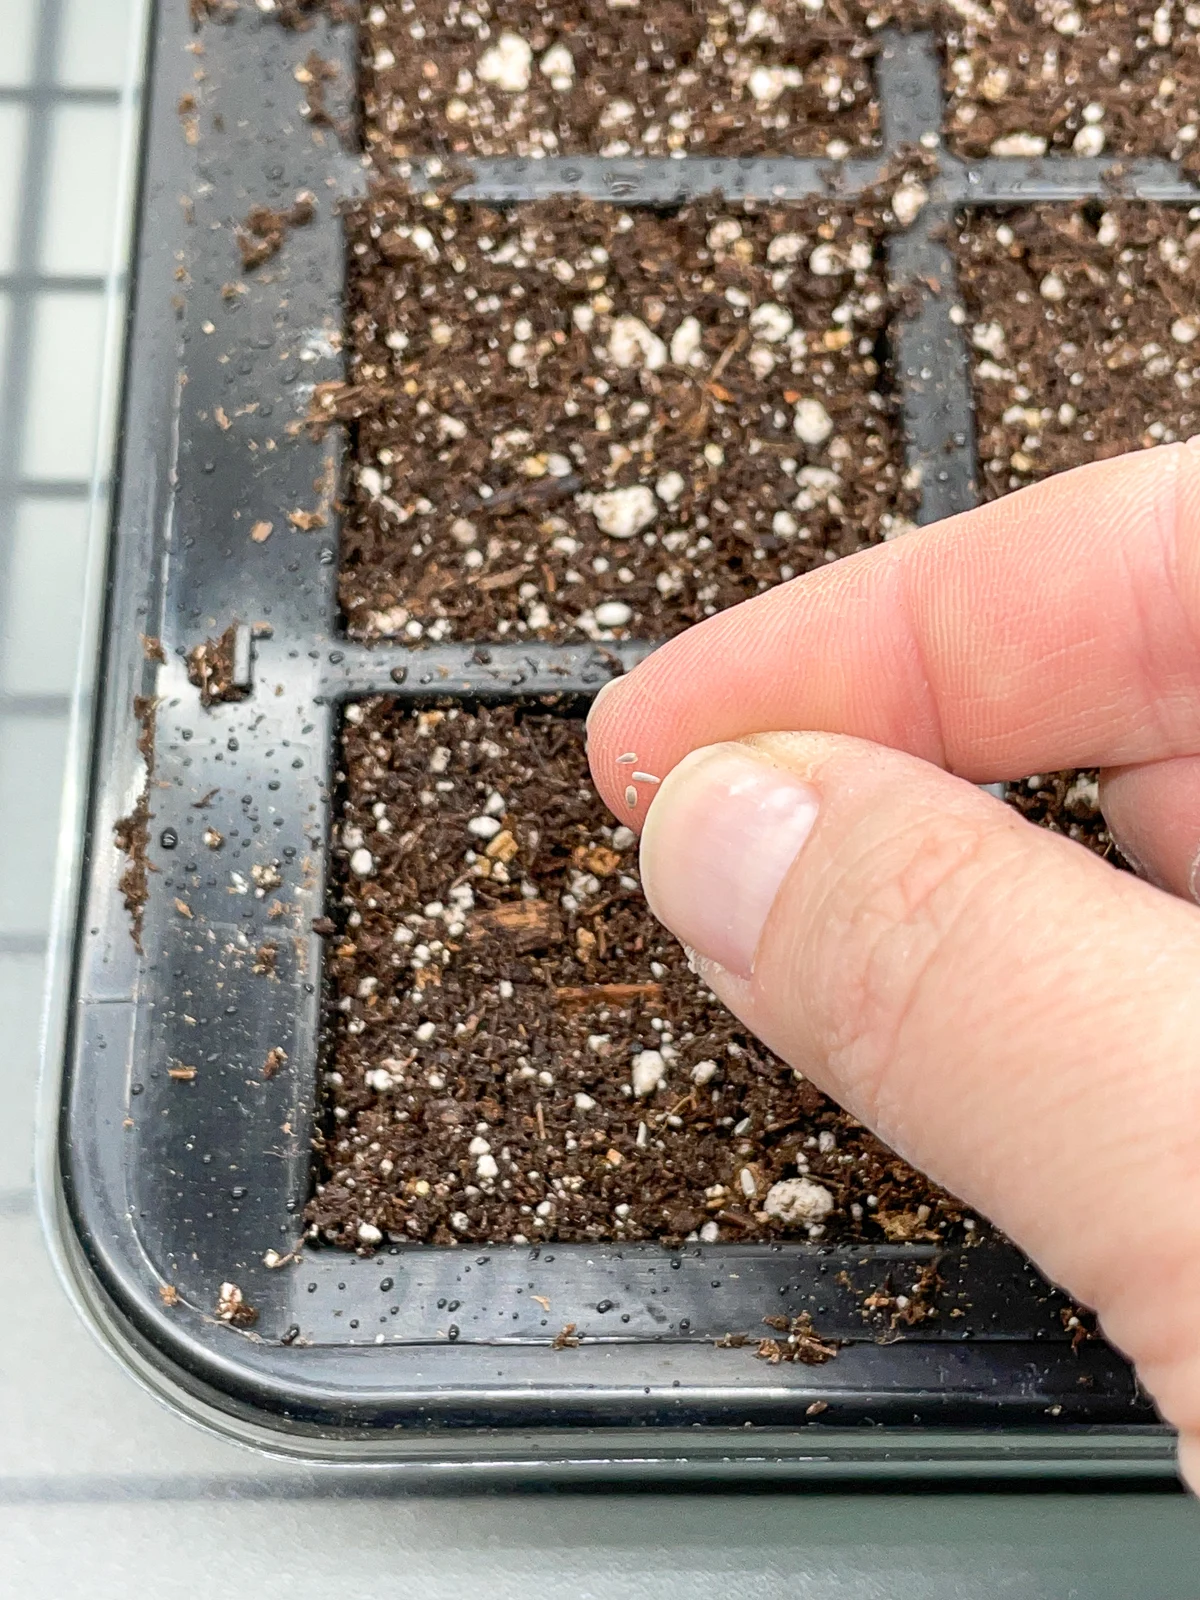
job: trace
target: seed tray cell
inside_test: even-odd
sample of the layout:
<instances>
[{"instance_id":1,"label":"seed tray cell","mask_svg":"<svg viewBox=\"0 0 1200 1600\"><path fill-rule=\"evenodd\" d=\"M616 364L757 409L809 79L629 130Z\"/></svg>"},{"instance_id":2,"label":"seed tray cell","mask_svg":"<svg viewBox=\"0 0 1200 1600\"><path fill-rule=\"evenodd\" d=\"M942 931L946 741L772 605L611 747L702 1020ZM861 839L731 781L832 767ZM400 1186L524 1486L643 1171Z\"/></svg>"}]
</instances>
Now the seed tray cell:
<instances>
[{"instance_id":1,"label":"seed tray cell","mask_svg":"<svg viewBox=\"0 0 1200 1600\"><path fill-rule=\"evenodd\" d=\"M689 969L683 949L652 918L641 893L632 831L617 826L590 784L581 720L511 707L407 711L383 699L349 706L341 738L340 789L327 965L333 1002L326 1026L332 1055L310 1237L358 1249L365 1241L511 1243L766 1240L781 1234L856 1243L960 1237L961 1206L898 1159L744 1031ZM799 1215L771 1220L773 1185L800 1172L809 1186L796 1192Z\"/></svg>"},{"instance_id":2,"label":"seed tray cell","mask_svg":"<svg viewBox=\"0 0 1200 1600\"><path fill-rule=\"evenodd\" d=\"M350 223L352 359L347 383L321 386L319 415L351 422L356 462L352 510L343 533L340 596L349 631L362 638L662 637L795 574L900 531L914 508L880 341L890 319L881 236L870 209L820 201L770 208L697 201L668 213L563 197L503 208L382 194L355 211Z\"/></svg>"},{"instance_id":3,"label":"seed tray cell","mask_svg":"<svg viewBox=\"0 0 1200 1600\"><path fill-rule=\"evenodd\" d=\"M1072 1308L1007 1245L928 1242L574 1243L510 1246L391 1243L363 1255L300 1245L314 1180L333 776L343 707L389 696L397 715L495 706L538 717L578 717L599 687L650 650L656 638L366 641L348 635L337 605L341 431L305 428L314 394L343 381L344 234L337 203L362 204L363 169L336 132L353 121L354 30L323 23L295 33L244 7L230 24L192 33L183 7L164 3L157 19L106 645L62 1120L61 1177L92 1300L120 1325L140 1364L192 1408L286 1448L408 1460L620 1463L635 1432L639 1462L746 1463L792 1472L882 1470L871 1443L878 1428L897 1462L973 1459L979 1471L1071 1461L1081 1470L1155 1470L1169 1446L1123 1360L1072 1322ZM941 70L930 38L884 33L872 63L883 147L872 160L551 158L477 161L455 203L520 206L558 195L634 210L683 208L705 195L766 208L827 198L854 208L868 190L921 183L883 247L899 307L885 333L919 522L970 506L976 495L968 336L956 291L951 222L961 208L1112 197L1193 203L1191 184L1169 163L959 161L940 152ZM760 1336L764 1317L804 1315L840 1352L822 1365L764 1361L726 1336ZM895 1298L937 1278L938 1316L894 1322ZM312 51L339 70L322 78L329 123L302 114ZM280 240L250 274L240 272L240 242ZM178 124L182 95L195 96L193 133ZM975 1435L1000 1425L1019 1431L993 1447ZM417 188L445 175L412 169Z\"/></svg>"}]
</instances>

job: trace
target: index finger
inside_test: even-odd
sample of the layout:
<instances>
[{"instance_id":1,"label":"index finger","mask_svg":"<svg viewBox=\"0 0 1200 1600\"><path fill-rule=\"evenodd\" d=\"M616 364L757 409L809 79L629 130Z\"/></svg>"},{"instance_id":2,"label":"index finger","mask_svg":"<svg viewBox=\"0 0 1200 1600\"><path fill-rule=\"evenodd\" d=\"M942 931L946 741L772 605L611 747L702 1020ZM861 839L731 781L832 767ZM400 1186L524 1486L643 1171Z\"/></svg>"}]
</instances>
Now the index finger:
<instances>
[{"instance_id":1,"label":"index finger","mask_svg":"<svg viewBox=\"0 0 1200 1600\"><path fill-rule=\"evenodd\" d=\"M601 695L589 720L589 747L596 784L618 815L637 827L654 790L643 774L660 778L694 748L762 732L797 729L848 734L907 751L980 784L1060 767L1122 765L1200 752L1200 448L1199 439L1089 465L806 575L707 620L667 643Z\"/></svg>"}]
</instances>

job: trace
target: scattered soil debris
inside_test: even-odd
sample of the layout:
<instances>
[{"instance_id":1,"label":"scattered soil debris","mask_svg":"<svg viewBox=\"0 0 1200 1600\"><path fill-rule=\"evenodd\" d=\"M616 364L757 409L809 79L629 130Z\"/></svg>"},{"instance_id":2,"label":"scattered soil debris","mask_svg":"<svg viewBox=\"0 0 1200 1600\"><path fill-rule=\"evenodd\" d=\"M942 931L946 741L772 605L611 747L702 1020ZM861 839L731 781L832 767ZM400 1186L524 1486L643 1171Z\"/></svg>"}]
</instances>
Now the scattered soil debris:
<instances>
[{"instance_id":1,"label":"scattered soil debris","mask_svg":"<svg viewBox=\"0 0 1200 1600\"><path fill-rule=\"evenodd\" d=\"M339 69L336 63L326 59L313 49L302 66L295 68L294 77L306 88L306 98L303 113L312 126L336 128L337 124L329 110L326 98L326 86L339 76Z\"/></svg>"},{"instance_id":2,"label":"scattered soil debris","mask_svg":"<svg viewBox=\"0 0 1200 1600\"><path fill-rule=\"evenodd\" d=\"M881 259L882 210L864 202L854 212L827 200L761 210L712 200L667 214L562 198L499 210L382 188L350 214L351 323L349 380L316 386L313 424L350 423L355 464L350 510L342 537L341 599L351 633L411 640L663 636L806 570L907 529L917 486L906 482L882 336L892 308Z\"/></svg>"},{"instance_id":3,"label":"scattered soil debris","mask_svg":"<svg viewBox=\"0 0 1200 1600\"><path fill-rule=\"evenodd\" d=\"M174 1081L191 1082L197 1078L197 1068L180 1064L179 1066L169 1067L167 1072L168 1078Z\"/></svg>"},{"instance_id":4,"label":"scattered soil debris","mask_svg":"<svg viewBox=\"0 0 1200 1600\"><path fill-rule=\"evenodd\" d=\"M576 1332L576 1324L572 1322L566 1324L555 1336L552 1342L552 1348L556 1350L579 1347L581 1341Z\"/></svg>"},{"instance_id":5,"label":"scattered soil debris","mask_svg":"<svg viewBox=\"0 0 1200 1600\"><path fill-rule=\"evenodd\" d=\"M287 520L294 527L303 532L311 532L326 526L327 520L325 513L319 510L309 510L298 508L287 512Z\"/></svg>"},{"instance_id":6,"label":"scattered soil debris","mask_svg":"<svg viewBox=\"0 0 1200 1600\"><path fill-rule=\"evenodd\" d=\"M187 655L187 674L189 682L200 690L201 704L207 708L219 702L241 700L249 693L248 687L234 682L237 630L239 625L232 623L217 639L207 639Z\"/></svg>"},{"instance_id":7,"label":"scattered soil debris","mask_svg":"<svg viewBox=\"0 0 1200 1600\"><path fill-rule=\"evenodd\" d=\"M1077 1352L1081 1345L1087 1342L1102 1338L1095 1311L1076 1305L1061 1307L1060 1317L1064 1330L1071 1332L1071 1342L1073 1351Z\"/></svg>"},{"instance_id":8,"label":"scattered soil debris","mask_svg":"<svg viewBox=\"0 0 1200 1600\"><path fill-rule=\"evenodd\" d=\"M320 1145L322 1171L307 1213L314 1237L362 1249L361 1224L405 1241L742 1240L781 1236L880 1240L887 1235L875 1217L912 1213L937 1238L962 1215L959 1205L918 1175L747 1034L690 971L684 952L652 919L640 891L633 834L615 824L589 784L581 722L508 708L409 712L383 699L348 707L340 765L343 796L330 895L328 1124Z\"/></svg>"},{"instance_id":9,"label":"scattered soil debris","mask_svg":"<svg viewBox=\"0 0 1200 1600\"><path fill-rule=\"evenodd\" d=\"M810 1313L803 1311L790 1319L784 1316L767 1316L762 1321L783 1337L770 1337L759 1340L756 1352L757 1357L774 1365L786 1362L795 1362L811 1365L823 1364L837 1356L839 1344L824 1341L816 1335Z\"/></svg>"},{"instance_id":10,"label":"scattered soil debris","mask_svg":"<svg viewBox=\"0 0 1200 1600\"><path fill-rule=\"evenodd\" d=\"M276 976L276 970L278 955L278 947L275 943L267 941L260 945L255 952L252 970L255 975L272 977Z\"/></svg>"},{"instance_id":11,"label":"scattered soil debris","mask_svg":"<svg viewBox=\"0 0 1200 1600\"><path fill-rule=\"evenodd\" d=\"M178 1291L174 1285L164 1283L159 1286L158 1292L161 1303L168 1308L174 1307L179 1303L180 1297Z\"/></svg>"},{"instance_id":12,"label":"scattered soil debris","mask_svg":"<svg viewBox=\"0 0 1200 1600\"><path fill-rule=\"evenodd\" d=\"M287 1053L280 1047L272 1047L267 1054L262 1071L263 1078L268 1080L274 1077L288 1060Z\"/></svg>"},{"instance_id":13,"label":"scattered soil debris","mask_svg":"<svg viewBox=\"0 0 1200 1600\"><path fill-rule=\"evenodd\" d=\"M253 206L236 230L236 234L243 270L248 272L264 264L280 251L287 233L291 228L308 224L315 217L316 197L310 192L302 190L289 210L278 210L262 205Z\"/></svg>"},{"instance_id":14,"label":"scattered soil debris","mask_svg":"<svg viewBox=\"0 0 1200 1600\"><path fill-rule=\"evenodd\" d=\"M143 954L142 937L145 905L148 898L148 873L157 871L148 858L150 838L149 826L152 816L149 807L149 794L155 767L154 746L157 702L154 698L139 695L134 698L134 714L139 726L137 746L145 765L144 785L132 812L113 823L115 846L126 855L127 861L117 885L131 919L131 933L136 950Z\"/></svg>"},{"instance_id":15,"label":"scattered soil debris","mask_svg":"<svg viewBox=\"0 0 1200 1600\"><path fill-rule=\"evenodd\" d=\"M225 24L233 21L238 11L238 0L187 0L188 14L194 30L198 30L206 22Z\"/></svg>"},{"instance_id":16,"label":"scattered soil debris","mask_svg":"<svg viewBox=\"0 0 1200 1600\"><path fill-rule=\"evenodd\" d=\"M233 1326L248 1327L257 1322L260 1313L245 1301L242 1289L231 1282L224 1282L220 1286L216 1310L217 1319Z\"/></svg>"},{"instance_id":17,"label":"scattered soil debris","mask_svg":"<svg viewBox=\"0 0 1200 1600\"><path fill-rule=\"evenodd\" d=\"M879 1322L885 1320L889 1329L894 1332L903 1327L914 1327L938 1316L937 1298L942 1287L942 1281L936 1265L931 1263L919 1269L915 1282L908 1289L902 1290L894 1288L893 1275L889 1273L882 1286L868 1294L862 1299L862 1314L865 1320Z\"/></svg>"}]
</instances>

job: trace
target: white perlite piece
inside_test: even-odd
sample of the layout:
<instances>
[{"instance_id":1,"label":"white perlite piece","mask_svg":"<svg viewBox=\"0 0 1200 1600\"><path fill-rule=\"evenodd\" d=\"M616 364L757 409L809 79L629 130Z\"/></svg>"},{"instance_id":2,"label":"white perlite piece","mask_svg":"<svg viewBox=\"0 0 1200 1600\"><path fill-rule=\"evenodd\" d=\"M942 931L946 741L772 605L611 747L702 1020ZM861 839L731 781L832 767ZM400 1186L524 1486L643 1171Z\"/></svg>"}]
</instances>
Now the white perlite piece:
<instances>
[{"instance_id":1,"label":"white perlite piece","mask_svg":"<svg viewBox=\"0 0 1200 1600\"><path fill-rule=\"evenodd\" d=\"M619 539L630 539L656 519L657 509L653 492L646 485L637 485L626 488L612 490L595 496L592 502L592 513L602 532Z\"/></svg>"},{"instance_id":2,"label":"white perlite piece","mask_svg":"<svg viewBox=\"0 0 1200 1600\"><path fill-rule=\"evenodd\" d=\"M706 239L708 246L715 251L727 249L742 236L743 231L740 222L735 218L724 218L715 223L709 230Z\"/></svg>"},{"instance_id":3,"label":"white perlite piece","mask_svg":"<svg viewBox=\"0 0 1200 1600\"><path fill-rule=\"evenodd\" d=\"M676 471L671 471L660 476L655 485L655 494L667 505L673 504L680 498L686 486L683 476Z\"/></svg>"},{"instance_id":4,"label":"white perlite piece","mask_svg":"<svg viewBox=\"0 0 1200 1600\"><path fill-rule=\"evenodd\" d=\"M636 840L636 836L632 830L624 825L619 825L613 832L612 845L615 850L622 852L632 847Z\"/></svg>"},{"instance_id":5,"label":"white perlite piece","mask_svg":"<svg viewBox=\"0 0 1200 1600\"><path fill-rule=\"evenodd\" d=\"M484 1182L494 1180L498 1175L499 1169L495 1158L490 1154L482 1154L476 1162L476 1176Z\"/></svg>"},{"instance_id":6,"label":"white perlite piece","mask_svg":"<svg viewBox=\"0 0 1200 1600\"><path fill-rule=\"evenodd\" d=\"M556 43L547 50L539 62L539 70L550 82L552 88L559 92L564 92L570 89L575 75L574 61L571 53L562 43Z\"/></svg>"},{"instance_id":7,"label":"white perlite piece","mask_svg":"<svg viewBox=\"0 0 1200 1600\"><path fill-rule=\"evenodd\" d=\"M607 601L597 605L594 612L595 620L601 627L608 628L623 627L631 621L633 614L632 607L624 602L616 601Z\"/></svg>"},{"instance_id":8,"label":"white perlite piece","mask_svg":"<svg viewBox=\"0 0 1200 1600\"><path fill-rule=\"evenodd\" d=\"M363 1244L375 1245L381 1242L383 1238L383 1232L376 1226L367 1222L360 1222L357 1231L358 1238Z\"/></svg>"},{"instance_id":9,"label":"white perlite piece","mask_svg":"<svg viewBox=\"0 0 1200 1600\"><path fill-rule=\"evenodd\" d=\"M1006 351L1006 336L1004 328L998 322L994 322L976 324L972 331L972 342L974 347L986 353L998 361L1003 359Z\"/></svg>"},{"instance_id":10,"label":"white perlite piece","mask_svg":"<svg viewBox=\"0 0 1200 1600\"><path fill-rule=\"evenodd\" d=\"M781 97L785 89L802 87L803 77L801 71L794 67L771 67L760 65L753 69L747 81L747 86L751 94L760 107L771 104Z\"/></svg>"},{"instance_id":11,"label":"white perlite piece","mask_svg":"<svg viewBox=\"0 0 1200 1600\"><path fill-rule=\"evenodd\" d=\"M1016 159L1035 159L1044 155L1047 147L1047 142L1044 137L1022 132L1002 137L994 141L990 147L990 153L993 157Z\"/></svg>"},{"instance_id":12,"label":"white perlite piece","mask_svg":"<svg viewBox=\"0 0 1200 1600\"><path fill-rule=\"evenodd\" d=\"M665 1076L665 1063L662 1053L656 1050L643 1050L632 1059L631 1080L635 1096L639 1098L647 1097L655 1092L663 1081Z\"/></svg>"},{"instance_id":13,"label":"white perlite piece","mask_svg":"<svg viewBox=\"0 0 1200 1600\"><path fill-rule=\"evenodd\" d=\"M638 368L648 371L657 371L667 363L667 346L642 320L632 316L621 316L614 321L609 339L609 355L614 365L622 369Z\"/></svg>"},{"instance_id":14,"label":"white perlite piece","mask_svg":"<svg viewBox=\"0 0 1200 1600\"><path fill-rule=\"evenodd\" d=\"M830 436L833 430L833 423L823 404L815 399L804 399L797 404L795 413L794 430L803 443L811 447L816 447L824 443Z\"/></svg>"},{"instance_id":15,"label":"white perlite piece","mask_svg":"<svg viewBox=\"0 0 1200 1600\"><path fill-rule=\"evenodd\" d=\"M817 246L812 252L809 258L809 270L814 276L825 277L838 275L845 270L845 264L841 256L834 246L826 243Z\"/></svg>"},{"instance_id":16,"label":"white perlite piece","mask_svg":"<svg viewBox=\"0 0 1200 1600\"><path fill-rule=\"evenodd\" d=\"M1048 273L1042 279L1039 286L1039 291L1043 299L1052 302L1060 302L1066 297L1066 286L1062 278L1054 273Z\"/></svg>"},{"instance_id":17,"label":"white perlite piece","mask_svg":"<svg viewBox=\"0 0 1200 1600\"><path fill-rule=\"evenodd\" d=\"M351 870L355 876L363 878L369 877L375 872L375 862L374 857L368 849L360 846L351 853L349 864Z\"/></svg>"},{"instance_id":18,"label":"white perlite piece","mask_svg":"<svg viewBox=\"0 0 1200 1600\"><path fill-rule=\"evenodd\" d=\"M1195 318L1178 318L1171 326L1171 336L1174 341L1183 344L1189 344L1195 340L1200 332L1200 325Z\"/></svg>"},{"instance_id":19,"label":"white perlite piece","mask_svg":"<svg viewBox=\"0 0 1200 1600\"><path fill-rule=\"evenodd\" d=\"M826 1188L804 1177L779 1181L771 1187L764 1200L763 1209L767 1215L789 1224L817 1223L827 1217L834 1208L833 1196Z\"/></svg>"},{"instance_id":20,"label":"white perlite piece","mask_svg":"<svg viewBox=\"0 0 1200 1600\"><path fill-rule=\"evenodd\" d=\"M712 1081L717 1075L720 1069L717 1061L707 1059L699 1062L693 1067L691 1073L692 1081L698 1086L703 1087Z\"/></svg>"},{"instance_id":21,"label":"white perlite piece","mask_svg":"<svg viewBox=\"0 0 1200 1600\"><path fill-rule=\"evenodd\" d=\"M1104 150L1106 141L1103 128L1095 124L1087 124L1076 133L1072 142L1073 152L1080 157L1091 158L1099 156Z\"/></svg>"},{"instance_id":22,"label":"white perlite piece","mask_svg":"<svg viewBox=\"0 0 1200 1600\"><path fill-rule=\"evenodd\" d=\"M485 840L489 840L495 837L501 830L501 823L495 816L483 815L471 818L467 825L467 830L472 836Z\"/></svg>"},{"instance_id":23,"label":"white perlite piece","mask_svg":"<svg viewBox=\"0 0 1200 1600\"><path fill-rule=\"evenodd\" d=\"M901 227L907 228L912 224L929 199L928 191L923 184L911 179L901 184L891 197L891 209Z\"/></svg>"},{"instance_id":24,"label":"white perlite piece","mask_svg":"<svg viewBox=\"0 0 1200 1600\"><path fill-rule=\"evenodd\" d=\"M803 236L793 233L784 233L775 236L770 242L767 249L767 261L772 264L792 263L798 260L804 248L805 242Z\"/></svg>"},{"instance_id":25,"label":"white perlite piece","mask_svg":"<svg viewBox=\"0 0 1200 1600\"><path fill-rule=\"evenodd\" d=\"M533 55L532 47L519 35L509 32L502 34L496 44L485 52L477 64L477 74L480 79L508 93L521 93L529 87Z\"/></svg>"},{"instance_id":26,"label":"white perlite piece","mask_svg":"<svg viewBox=\"0 0 1200 1600\"><path fill-rule=\"evenodd\" d=\"M688 316L681 321L671 338L669 350L670 358L673 363L681 366L702 364L702 326L695 316Z\"/></svg>"},{"instance_id":27,"label":"white perlite piece","mask_svg":"<svg viewBox=\"0 0 1200 1600\"><path fill-rule=\"evenodd\" d=\"M749 323L754 336L768 343L783 342L792 331L795 322L791 313L785 308L775 303L768 302L755 308L750 314Z\"/></svg>"}]
</instances>

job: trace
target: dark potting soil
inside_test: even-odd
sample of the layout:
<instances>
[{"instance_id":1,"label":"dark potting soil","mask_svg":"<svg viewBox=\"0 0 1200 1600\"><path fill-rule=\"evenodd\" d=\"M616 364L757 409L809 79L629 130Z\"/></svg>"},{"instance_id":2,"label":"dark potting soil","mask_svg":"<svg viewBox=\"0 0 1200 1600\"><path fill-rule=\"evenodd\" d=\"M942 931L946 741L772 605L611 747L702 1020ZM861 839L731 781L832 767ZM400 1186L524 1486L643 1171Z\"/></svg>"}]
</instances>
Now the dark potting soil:
<instances>
[{"instance_id":1,"label":"dark potting soil","mask_svg":"<svg viewBox=\"0 0 1200 1600\"><path fill-rule=\"evenodd\" d=\"M367 142L389 160L432 155L668 155L674 152L734 155L763 153L845 156L869 150L877 143L879 118L872 82L873 35L858 4L837 0L717 0L704 6L692 0L547 0L535 7L526 0L384 0L365 9L363 56Z\"/></svg>"},{"instance_id":2,"label":"dark potting soil","mask_svg":"<svg viewBox=\"0 0 1200 1600\"><path fill-rule=\"evenodd\" d=\"M1200 209L1115 203L975 214L962 223L957 245L960 288L974 351L974 385L978 423L982 494L989 499L1058 471L1141 447L1188 438L1200 427Z\"/></svg>"},{"instance_id":3,"label":"dark potting soil","mask_svg":"<svg viewBox=\"0 0 1200 1600\"><path fill-rule=\"evenodd\" d=\"M935 1239L962 1216L960 1206L911 1169L743 1030L691 972L682 949L650 916L639 887L634 836L615 822L590 787L581 722L504 709L411 713L380 699L350 708L344 727L340 778L344 799L336 844L326 965L333 992L322 1173L307 1214L318 1238L367 1249L386 1236L436 1242L685 1238L751 1240L782 1234L867 1241Z\"/></svg>"},{"instance_id":4,"label":"dark potting soil","mask_svg":"<svg viewBox=\"0 0 1200 1600\"><path fill-rule=\"evenodd\" d=\"M880 258L881 209L848 210L825 201L756 211L711 200L668 215L563 199L505 209L381 191L351 215L350 379L317 388L314 416L353 423L354 486L342 541L341 601L352 634L427 639L664 636L787 578L905 529L911 509L882 337L892 310Z\"/></svg>"},{"instance_id":5,"label":"dark potting soil","mask_svg":"<svg viewBox=\"0 0 1200 1600\"><path fill-rule=\"evenodd\" d=\"M1129 0L998 0L976 3L943 8L948 144L961 154L1035 157L1048 151L1083 156L1156 155L1179 161L1194 172L1200 163L1200 4L1139 4Z\"/></svg>"}]
</instances>

